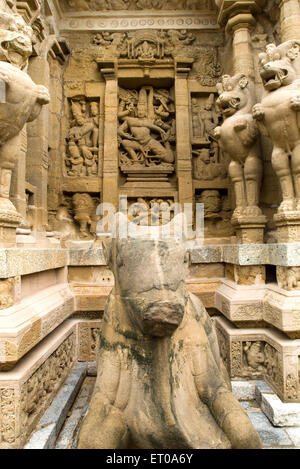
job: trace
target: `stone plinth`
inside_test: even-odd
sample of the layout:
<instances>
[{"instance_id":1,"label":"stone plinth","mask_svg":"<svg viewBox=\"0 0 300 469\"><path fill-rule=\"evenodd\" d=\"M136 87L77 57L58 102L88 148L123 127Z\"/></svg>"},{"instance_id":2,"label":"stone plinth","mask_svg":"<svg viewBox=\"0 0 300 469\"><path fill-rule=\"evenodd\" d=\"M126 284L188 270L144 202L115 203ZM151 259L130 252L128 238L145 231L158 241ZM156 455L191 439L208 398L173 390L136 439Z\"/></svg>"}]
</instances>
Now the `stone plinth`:
<instances>
[{"instance_id":1,"label":"stone plinth","mask_svg":"<svg viewBox=\"0 0 300 469\"><path fill-rule=\"evenodd\" d=\"M279 213L274 216L274 220L276 224L277 230L278 243L282 243L297 242L300 240L300 211L289 211L291 212Z\"/></svg>"},{"instance_id":2,"label":"stone plinth","mask_svg":"<svg viewBox=\"0 0 300 469\"><path fill-rule=\"evenodd\" d=\"M261 323L263 320L263 301L265 293L265 285L237 285L234 281L223 279L220 287L216 290L215 299L215 305L218 310L222 312L222 314L230 320L235 322L250 323L254 324L256 322Z\"/></svg>"},{"instance_id":3,"label":"stone plinth","mask_svg":"<svg viewBox=\"0 0 300 469\"><path fill-rule=\"evenodd\" d=\"M254 378L263 377L272 388L284 402L300 402L299 364L300 348L300 340L290 340L283 334L274 330L261 328L259 329L237 329L228 321L225 318L217 317L214 320L218 336L221 354L224 362L232 378L235 377Z\"/></svg>"},{"instance_id":4,"label":"stone plinth","mask_svg":"<svg viewBox=\"0 0 300 469\"><path fill-rule=\"evenodd\" d=\"M231 222L236 231L237 241L240 244L262 244L264 240L264 231L267 219L263 216L252 216L254 217L246 216L238 216L232 218Z\"/></svg>"},{"instance_id":5,"label":"stone plinth","mask_svg":"<svg viewBox=\"0 0 300 469\"><path fill-rule=\"evenodd\" d=\"M288 291L274 284L270 284L266 290L263 308L263 316L264 320L278 329L286 333L290 338L300 338L300 291L298 290Z\"/></svg>"},{"instance_id":6,"label":"stone plinth","mask_svg":"<svg viewBox=\"0 0 300 469\"><path fill-rule=\"evenodd\" d=\"M1 406L0 421L0 449L21 448L41 417L52 401L57 392L71 371L77 357L76 348L75 321L66 321L35 348L21 360L13 371L0 372L0 402Z\"/></svg>"},{"instance_id":7,"label":"stone plinth","mask_svg":"<svg viewBox=\"0 0 300 469\"><path fill-rule=\"evenodd\" d=\"M0 320L0 370L9 370L29 351L73 313L75 308L74 296L71 291L68 284L60 284L45 289L35 295L27 297L23 301L1 311Z\"/></svg>"}]
</instances>

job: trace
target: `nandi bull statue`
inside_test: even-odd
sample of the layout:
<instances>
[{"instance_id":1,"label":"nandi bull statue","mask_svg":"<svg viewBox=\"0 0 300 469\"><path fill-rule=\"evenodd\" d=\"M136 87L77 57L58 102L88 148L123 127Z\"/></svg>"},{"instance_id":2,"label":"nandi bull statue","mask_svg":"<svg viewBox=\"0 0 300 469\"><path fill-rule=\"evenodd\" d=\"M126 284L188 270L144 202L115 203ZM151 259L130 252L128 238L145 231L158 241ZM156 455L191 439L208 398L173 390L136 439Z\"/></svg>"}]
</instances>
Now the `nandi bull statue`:
<instances>
[{"instance_id":1,"label":"nandi bull statue","mask_svg":"<svg viewBox=\"0 0 300 469\"><path fill-rule=\"evenodd\" d=\"M266 53L259 54L260 64L260 73L265 91L261 103L256 104L253 108L253 116L257 120L258 126L263 135L270 137L273 143L272 165L280 183L283 201L279 207L278 212L300 211L300 40L290 40L277 46L270 44L266 47Z\"/></svg>"},{"instance_id":2,"label":"nandi bull statue","mask_svg":"<svg viewBox=\"0 0 300 469\"><path fill-rule=\"evenodd\" d=\"M261 442L247 415L226 384L226 373L221 362L217 340L211 321L200 300L186 290L184 281L188 274L189 254L183 239L156 235L159 227L148 228L148 237L142 233L138 234L136 226L136 234L126 237L117 237L103 243L107 261L115 276L115 286L107 301L100 332L100 346L98 358L98 374L91 402L80 432L78 444L78 449L194 449L261 448ZM127 219L124 214L117 214L117 233L122 232L124 236ZM171 223L182 222L179 213Z\"/></svg>"},{"instance_id":3,"label":"nandi bull statue","mask_svg":"<svg viewBox=\"0 0 300 469\"><path fill-rule=\"evenodd\" d=\"M1 231L0 238L8 236L3 231L3 227L14 228L23 220L9 199L11 177L12 171L19 156L21 141L21 131L26 123L30 122L37 118L43 106L50 101L48 90L43 86L34 84L28 74L21 70L25 66L28 57L32 51L32 45L31 40L32 30L19 15L2 12L0 20L0 89L1 93L0 100L0 223Z\"/></svg>"}]
</instances>

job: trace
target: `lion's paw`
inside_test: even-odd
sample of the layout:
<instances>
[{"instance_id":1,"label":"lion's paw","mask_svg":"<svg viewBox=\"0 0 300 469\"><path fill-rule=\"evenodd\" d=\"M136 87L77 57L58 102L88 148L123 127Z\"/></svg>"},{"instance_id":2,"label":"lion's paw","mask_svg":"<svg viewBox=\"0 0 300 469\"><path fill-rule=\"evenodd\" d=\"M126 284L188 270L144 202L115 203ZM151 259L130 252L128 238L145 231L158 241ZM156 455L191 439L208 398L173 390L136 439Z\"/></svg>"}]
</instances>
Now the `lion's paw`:
<instances>
[{"instance_id":1,"label":"lion's paw","mask_svg":"<svg viewBox=\"0 0 300 469\"><path fill-rule=\"evenodd\" d=\"M48 89L42 85L37 85L36 90L37 100L41 105L48 104L50 101L50 97Z\"/></svg>"},{"instance_id":2,"label":"lion's paw","mask_svg":"<svg viewBox=\"0 0 300 469\"><path fill-rule=\"evenodd\" d=\"M259 103L255 105L254 105L252 109L253 118L257 120L259 120L263 119L264 115L264 110L263 106Z\"/></svg>"},{"instance_id":3,"label":"lion's paw","mask_svg":"<svg viewBox=\"0 0 300 469\"><path fill-rule=\"evenodd\" d=\"M261 215L262 215L261 209L257 206L249 206L244 209L244 215L253 217L257 217Z\"/></svg>"},{"instance_id":4,"label":"lion's paw","mask_svg":"<svg viewBox=\"0 0 300 469\"><path fill-rule=\"evenodd\" d=\"M294 211L296 208L296 200L294 199L285 199L287 200L283 200L278 209L278 212L281 213L290 211Z\"/></svg>"}]
</instances>

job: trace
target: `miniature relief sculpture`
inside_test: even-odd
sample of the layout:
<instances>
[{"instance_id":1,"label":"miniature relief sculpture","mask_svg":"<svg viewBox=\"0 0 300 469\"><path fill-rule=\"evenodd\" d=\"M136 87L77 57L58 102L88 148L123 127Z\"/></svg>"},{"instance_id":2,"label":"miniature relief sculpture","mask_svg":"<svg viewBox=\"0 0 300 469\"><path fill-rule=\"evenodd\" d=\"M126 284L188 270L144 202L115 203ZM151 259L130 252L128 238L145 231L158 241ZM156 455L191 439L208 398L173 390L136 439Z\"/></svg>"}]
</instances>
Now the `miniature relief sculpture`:
<instances>
[{"instance_id":1,"label":"miniature relief sculpture","mask_svg":"<svg viewBox=\"0 0 300 469\"><path fill-rule=\"evenodd\" d=\"M4 218L20 222L21 218L17 213L15 208L9 199L11 176L12 171L19 156L20 144L20 133L25 124L34 120L38 117L43 105L49 103L49 95L48 91L44 86L36 85L26 73L21 70L27 63L27 59L31 52L31 42L32 32L31 28L26 25L22 18L18 15L7 14L2 12L0 22L0 67L0 81L5 84L5 102L0 103L0 204L1 218Z\"/></svg>"},{"instance_id":2,"label":"miniature relief sculpture","mask_svg":"<svg viewBox=\"0 0 300 469\"><path fill-rule=\"evenodd\" d=\"M85 176L97 176L98 172L99 130L99 103L96 101L87 102L85 98L76 100L72 100L70 105L73 118L71 122L67 140L67 150L66 163L68 176L78 177Z\"/></svg>"},{"instance_id":3,"label":"miniature relief sculpture","mask_svg":"<svg viewBox=\"0 0 300 469\"><path fill-rule=\"evenodd\" d=\"M225 371L221 363L217 339L210 319L200 300L188 292L184 284L188 271L189 257L183 240L175 237L159 237L153 232L159 227L151 227L150 237L138 233L132 237L115 239L105 242L105 251L108 264L114 273L116 285L107 302L100 331L99 369L93 396L79 436L79 448L111 449L118 448L152 449L193 448L260 448L261 442L245 411L226 385ZM128 221L123 214L117 214L117 233L123 230L123 224ZM179 214L172 220L178 223Z\"/></svg>"},{"instance_id":4,"label":"miniature relief sculpture","mask_svg":"<svg viewBox=\"0 0 300 469\"><path fill-rule=\"evenodd\" d=\"M124 90L120 90L119 115L118 116L120 122L118 132L120 151L120 164L126 166L135 164L145 166L165 164L169 165L174 162L174 153L171 144L175 139L175 120L172 116L173 113L170 108L170 98L168 90L156 90L152 87L143 86L139 91Z\"/></svg>"},{"instance_id":5,"label":"miniature relief sculpture","mask_svg":"<svg viewBox=\"0 0 300 469\"><path fill-rule=\"evenodd\" d=\"M271 44L266 47L266 53L260 54L260 72L263 82L265 93L261 102L253 107L253 115L262 134L270 137L274 146L272 156L272 165L280 183L283 200L277 212L300 211L300 122L299 118L300 104L300 40L290 40L278 46Z\"/></svg>"},{"instance_id":6,"label":"miniature relief sculpture","mask_svg":"<svg viewBox=\"0 0 300 469\"><path fill-rule=\"evenodd\" d=\"M236 207L233 214L233 218L240 215L251 216L257 216L261 215L261 211L258 205L262 174L262 164L259 153L258 140L258 130L255 122L252 116L252 108L254 101L254 92L253 85L245 75L238 74L232 77L225 74L222 78L222 83L216 85L219 95L217 102L224 119L224 123L215 129L215 136L219 141L221 149L231 160L229 167L229 174L233 182L236 201Z\"/></svg>"}]
</instances>

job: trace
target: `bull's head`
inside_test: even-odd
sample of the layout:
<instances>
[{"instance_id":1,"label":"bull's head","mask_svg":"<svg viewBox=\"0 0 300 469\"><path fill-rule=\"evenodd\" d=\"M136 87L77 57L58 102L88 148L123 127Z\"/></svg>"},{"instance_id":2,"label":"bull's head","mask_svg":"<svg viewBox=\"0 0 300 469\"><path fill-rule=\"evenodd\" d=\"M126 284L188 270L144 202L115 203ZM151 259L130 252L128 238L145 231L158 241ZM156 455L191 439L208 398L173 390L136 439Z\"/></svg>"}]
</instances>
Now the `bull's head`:
<instances>
[{"instance_id":1,"label":"bull's head","mask_svg":"<svg viewBox=\"0 0 300 469\"><path fill-rule=\"evenodd\" d=\"M120 296L121 301L124 305L132 325L147 335L159 337L172 334L180 324L183 318L188 295L184 285L184 281L188 274L189 256L184 241L175 237L153 238L147 236L116 238L104 242L104 250L107 262L114 274L116 294ZM127 223L125 216L121 214L117 214L119 224ZM175 216L173 223L177 221Z\"/></svg>"},{"instance_id":2,"label":"bull's head","mask_svg":"<svg viewBox=\"0 0 300 469\"><path fill-rule=\"evenodd\" d=\"M274 91L282 86L286 86L290 84L295 80L300 77L300 54L299 56L300 48L300 40L290 40L276 47L273 43L266 46L266 53L262 53L259 55L260 67L260 73L264 87L268 91Z\"/></svg>"}]
</instances>

